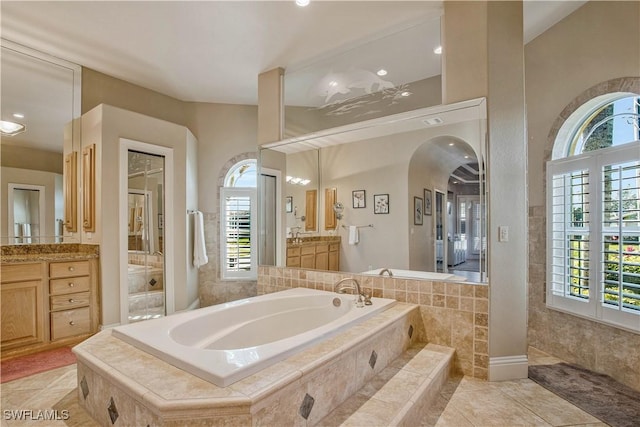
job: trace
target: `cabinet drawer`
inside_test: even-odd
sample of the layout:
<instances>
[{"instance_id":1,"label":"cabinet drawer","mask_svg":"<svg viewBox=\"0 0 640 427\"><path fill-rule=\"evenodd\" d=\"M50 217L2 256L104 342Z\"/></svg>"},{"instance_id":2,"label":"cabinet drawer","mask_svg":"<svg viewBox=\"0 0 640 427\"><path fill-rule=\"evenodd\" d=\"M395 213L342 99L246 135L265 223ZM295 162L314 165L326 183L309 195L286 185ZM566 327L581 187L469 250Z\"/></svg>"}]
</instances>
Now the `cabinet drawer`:
<instances>
[{"instance_id":1,"label":"cabinet drawer","mask_svg":"<svg viewBox=\"0 0 640 427\"><path fill-rule=\"evenodd\" d=\"M328 252L329 248L328 244L324 243L326 244L317 244L315 248L316 253L321 253Z\"/></svg>"},{"instance_id":2,"label":"cabinet drawer","mask_svg":"<svg viewBox=\"0 0 640 427\"><path fill-rule=\"evenodd\" d=\"M306 246L302 246L301 249L301 255L304 255L315 254L315 245L308 245Z\"/></svg>"},{"instance_id":3,"label":"cabinet drawer","mask_svg":"<svg viewBox=\"0 0 640 427\"><path fill-rule=\"evenodd\" d=\"M6 282L25 281L41 279L43 275L42 263L26 263L24 264L16 264L2 265L0 268L0 277L2 282Z\"/></svg>"},{"instance_id":4,"label":"cabinet drawer","mask_svg":"<svg viewBox=\"0 0 640 427\"><path fill-rule=\"evenodd\" d=\"M299 256L300 254L300 247L288 247L287 250L287 256Z\"/></svg>"},{"instance_id":5,"label":"cabinet drawer","mask_svg":"<svg viewBox=\"0 0 640 427\"><path fill-rule=\"evenodd\" d=\"M298 256L296 257L288 257L287 260L287 267L300 267L300 257Z\"/></svg>"},{"instance_id":6,"label":"cabinet drawer","mask_svg":"<svg viewBox=\"0 0 640 427\"><path fill-rule=\"evenodd\" d=\"M84 277L79 277L60 279L54 279L49 281L49 289L50 295L58 295L79 292L89 291L90 287L90 276L82 276Z\"/></svg>"},{"instance_id":7,"label":"cabinet drawer","mask_svg":"<svg viewBox=\"0 0 640 427\"><path fill-rule=\"evenodd\" d=\"M90 311L88 306L84 308L55 312L51 313L51 339L54 340L89 333L90 331Z\"/></svg>"},{"instance_id":8,"label":"cabinet drawer","mask_svg":"<svg viewBox=\"0 0 640 427\"><path fill-rule=\"evenodd\" d=\"M54 311L70 309L81 307L88 306L90 302L90 296L89 292L79 292L81 293L76 293L64 295L52 296L50 298L50 309Z\"/></svg>"},{"instance_id":9,"label":"cabinet drawer","mask_svg":"<svg viewBox=\"0 0 640 427\"><path fill-rule=\"evenodd\" d=\"M50 263L50 271L49 273L51 278L57 278L78 276L89 275L90 270L89 267L89 262L85 260L79 260L81 261L58 262Z\"/></svg>"},{"instance_id":10,"label":"cabinet drawer","mask_svg":"<svg viewBox=\"0 0 640 427\"><path fill-rule=\"evenodd\" d=\"M339 251L340 247L340 244L338 243L333 243L329 245L329 251L333 252L335 251Z\"/></svg>"}]
</instances>

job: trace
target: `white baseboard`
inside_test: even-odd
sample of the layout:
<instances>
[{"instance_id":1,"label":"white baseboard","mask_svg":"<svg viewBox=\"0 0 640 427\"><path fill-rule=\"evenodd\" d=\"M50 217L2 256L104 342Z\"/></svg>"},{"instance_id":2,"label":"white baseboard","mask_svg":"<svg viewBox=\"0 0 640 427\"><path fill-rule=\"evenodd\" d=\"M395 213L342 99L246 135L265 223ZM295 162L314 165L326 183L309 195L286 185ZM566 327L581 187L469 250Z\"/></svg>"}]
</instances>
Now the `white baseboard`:
<instances>
[{"instance_id":1,"label":"white baseboard","mask_svg":"<svg viewBox=\"0 0 640 427\"><path fill-rule=\"evenodd\" d=\"M197 298L183 311L188 311L200 308L200 302L199 298Z\"/></svg>"},{"instance_id":2,"label":"white baseboard","mask_svg":"<svg viewBox=\"0 0 640 427\"><path fill-rule=\"evenodd\" d=\"M121 323L115 323L111 324L105 325L100 325L99 329L101 330L110 329L121 325Z\"/></svg>"},{"instance_id":3,"label":"white baseboard","mask_svg":"<svg viewBox=\"0 0 640 427\"><path fill-rule=\"evenodd\" d=\"M489 381L501 381L527 378L528 374L528 358L526 354L525 355L498 357L491 357L489 363Z\"/></svg>"}]
</instances>

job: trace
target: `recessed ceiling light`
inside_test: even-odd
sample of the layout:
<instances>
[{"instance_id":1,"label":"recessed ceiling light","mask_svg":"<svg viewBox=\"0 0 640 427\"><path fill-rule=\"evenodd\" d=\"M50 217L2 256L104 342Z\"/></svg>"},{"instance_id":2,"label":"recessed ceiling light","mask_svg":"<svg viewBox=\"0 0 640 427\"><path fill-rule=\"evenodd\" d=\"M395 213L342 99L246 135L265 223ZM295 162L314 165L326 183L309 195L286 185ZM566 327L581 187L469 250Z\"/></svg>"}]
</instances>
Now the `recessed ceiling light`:
<instances>
[{"instance_id":1,"label":"recessed ceiling light","mask_svg":"<svg viewBox=\"0 0 640 427\"><path fill-rule=\"evenodd\" d=\"M434 53L440 55L438 54L442 54L442 46L437 46L433 51Z\"/></svg>"},{"instance_id":2,"label":"recessed ceiling light","mask_svg":"<svg viewBox=\"0 0 640 427\"><path fill-rule=\"evenodd\" d=\"M443 123L443 121L441 118L437 117L429 117L431 118L424 119L423 122L424 123L430 126L432 126L439 125Z\"/></svg>"},{"instance_id":3,"label":"recessed ceiling light","mask_svg":"<svg viewBox=\"0 0 640 427\"><path fill-rule=\"evenodd\" d=\"M467 155L465 155L464 158L467 159L470 157Z\"/></svg>"},{"instance_id":4,"label":"recessed ceiling light","mask_svg":"<svg viewBox=\"0 0 640 427\"><path fill-rule=\"evenodd\" d=\"M454 146L456 144L452 143L447 144L450 146Z\"/></svg>"},{"instance_id":5,"label":"recessed ceiling light","mask_svg":"<svg viewBox=\"0 0 640 427\"><path fill-rule=\"evenodd\" d=\"M0 120L0 134L7 136L13 136L25 131L26 127L22 124L17 123L9 121Z\"/></svg>"},{"instance_id":6,"label":"recessed ceiling light","mask_svg":"<svg viewBox=\"0 0 640 427\"><path fill-rule=\"evenodd\" d=\"M295 0L296 4L301 7L303 7L307 6L310 2L310 0Z\"/></svg>"},{"instance_id":7,"label":"recessed ceiling light","mask_svg":"<svg viewBox=\"0 0 640 427\"><path fill-rule=\"evenodd\" d=\"M20 113L14 113L13 116L14 118L18 118L20 119L24 118L24 114Z\"/></svg>"},{"instance_id":8,"label":"recessed ceiling light","mask_svg":"<svg viewBox=\"0 0 640 427\"><path fill-rule=\"evenodd\" d=\"M383 76L387 75L387 70L383 69L379 69L381 70L378 70L376 74L379 76Z\"/></svg>"},{"instance_id":9,"label":"recessed ceiling light","mask_svg":"<svg viewBox=\"0 0 640 427\"><path fill-rule=\"evenodd\" d=\"M338 82L334 80L333 80L329 82L329 86L334 87L338 85Z\"/></svg>"},{"instance_id":10,"label":"recessed ceiling light","mask_svg":"<svg viewBox=\"0 0 640 427\"><path fill-rule=\"evenodd\" d=\"M408 91L403 91L400 95L404 97L407 97L411 95L412 93Z\"/></svg>"}]
</instances>

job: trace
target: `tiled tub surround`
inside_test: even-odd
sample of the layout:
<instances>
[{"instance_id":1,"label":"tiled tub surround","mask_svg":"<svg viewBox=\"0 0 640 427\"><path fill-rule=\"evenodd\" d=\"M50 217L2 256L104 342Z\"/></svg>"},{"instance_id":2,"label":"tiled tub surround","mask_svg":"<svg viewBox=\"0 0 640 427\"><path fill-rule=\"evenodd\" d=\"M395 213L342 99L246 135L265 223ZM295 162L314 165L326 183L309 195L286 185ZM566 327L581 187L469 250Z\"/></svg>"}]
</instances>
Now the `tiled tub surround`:
<instances>
[{"instance_id":1,"label":"tiled tub surround","mask_svg":"<svg viewBox=\"0 0 640 427\"><path fill-rule=\"evenodd\" d=\"M258 295L279 291L294 287L305 287L324 290L332 290L335 283L344 277L353 277L359 281L363 290L374 297L391 298L400 301L419 305L424 327L418 341L451 347L456 350L456 370L466 375L482 379L488 379L488 337L489 287L485 284L415 280L391 277L375 277L357 274L339 273L292 268L260 266L258 277Z\"/></svg>"},{"instance_id":2,"label":"tiled tub surround","mask_svg":"<svg viewBox=\"0 0 640 427\"><path fill-rule=\"evenodd\" d=\"M206 425L314 425L365 385L416 342L424 334L419 308L411 304L397 303L386 310L343 332L227 387L222 388L179 369L114 337L110 330L105 330L74 348L78 359L78 398L81 405L103 426L122 425L179 426L187 424L191 426Z\"/></svg>"}]
</instances>

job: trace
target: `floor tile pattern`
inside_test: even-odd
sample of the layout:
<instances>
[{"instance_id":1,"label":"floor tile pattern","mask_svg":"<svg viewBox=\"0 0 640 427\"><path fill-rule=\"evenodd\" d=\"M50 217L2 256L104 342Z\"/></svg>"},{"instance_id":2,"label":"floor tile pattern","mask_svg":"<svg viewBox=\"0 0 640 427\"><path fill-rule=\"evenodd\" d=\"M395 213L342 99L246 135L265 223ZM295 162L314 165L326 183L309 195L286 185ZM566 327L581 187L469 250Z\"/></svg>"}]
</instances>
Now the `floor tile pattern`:
<instances>
[{"instance_id":1,"label":"floor tile pattern","mask_svg":"<svg viewBox=\"0 0 640 427\"><path fill-rule=\"evenodd\" d=\"M489 382L465 376L452 378L445 386L434 403L425 414L420 427L558 426L607 427L603 423L528 379L499 382ZM1 426L37 426L58 427L69 426L96 427L97 425L78 404L76 365L72 365L6 383L0 385L2 413ZM561 361L534 349L529 349L530 363L535 364L557 363ZM58 415L55 420L28 419L38 414L38 411L53 411L46 413ZM368 404L364 396L362 405ZM22 415L22 420L15 419Z\"/></svg>"}]
</instances>

